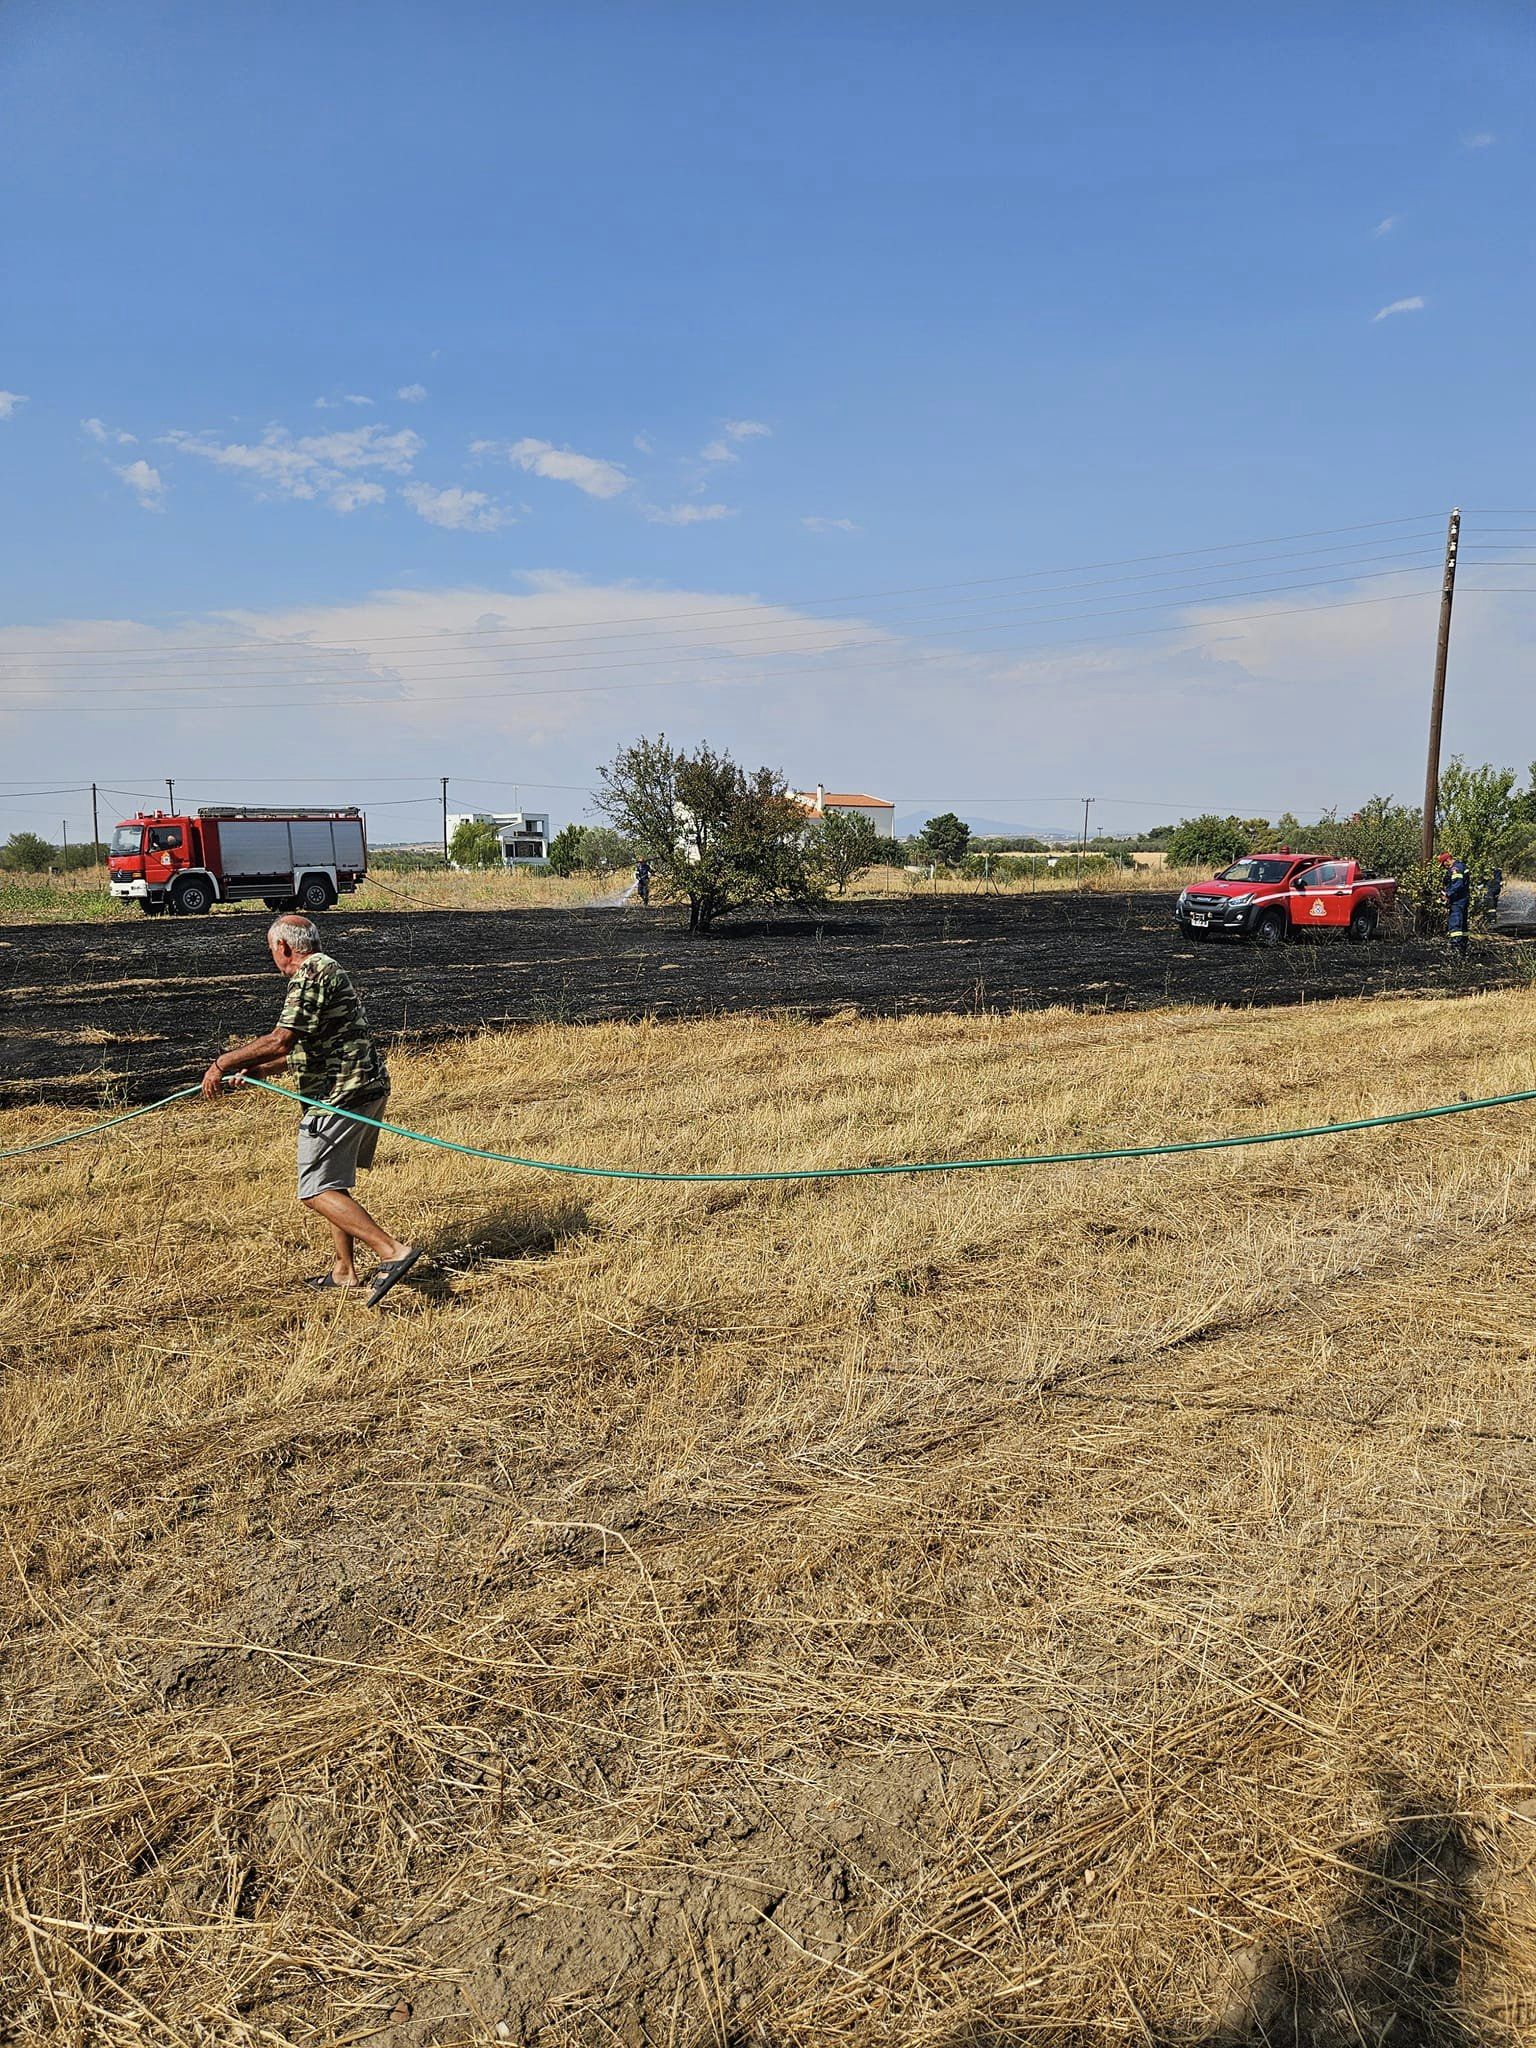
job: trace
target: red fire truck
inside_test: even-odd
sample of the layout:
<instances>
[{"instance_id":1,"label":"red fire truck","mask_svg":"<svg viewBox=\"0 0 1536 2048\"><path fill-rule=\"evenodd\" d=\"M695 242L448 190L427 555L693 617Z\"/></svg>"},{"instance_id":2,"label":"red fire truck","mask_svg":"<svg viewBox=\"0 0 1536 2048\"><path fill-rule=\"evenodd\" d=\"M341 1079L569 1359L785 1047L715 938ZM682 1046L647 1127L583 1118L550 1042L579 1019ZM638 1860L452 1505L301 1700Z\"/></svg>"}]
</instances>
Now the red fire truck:
<instances>
[{"instance_id":1,"label":"red fire truck","mask_svg":"<svg viewBox=\"0 0 1536 2048\"><path fill-rule=\"evenodd\" d=\"M1225 934L1269 945L1280 943L1299 930L1343 930L1352 941L1369 941L1396 900L1397 881L1373 874L1354 861L1327 858L1314 853L1298 855L1287 853L1247 856L1216 875L1210 883L1192 885L1181 893L1174 913L1185 936L1206 937Z\"/></svg>"},{"instance_id":2,"label":"red fire truck","mask_svg":"<svg viewBox=\"0 0 1536 2048\"><path fill-rule=\"evenodd\" d=\"M220 806L200 808L195 815L141 814L116 824L107 858L112 896L137 903L145 914L203 914L222 901L258 899L274 910L297 908L310 915L327 909L366 878L367 862L366 823L357 808L287 809Z\"/></svg>"}]
</instances>

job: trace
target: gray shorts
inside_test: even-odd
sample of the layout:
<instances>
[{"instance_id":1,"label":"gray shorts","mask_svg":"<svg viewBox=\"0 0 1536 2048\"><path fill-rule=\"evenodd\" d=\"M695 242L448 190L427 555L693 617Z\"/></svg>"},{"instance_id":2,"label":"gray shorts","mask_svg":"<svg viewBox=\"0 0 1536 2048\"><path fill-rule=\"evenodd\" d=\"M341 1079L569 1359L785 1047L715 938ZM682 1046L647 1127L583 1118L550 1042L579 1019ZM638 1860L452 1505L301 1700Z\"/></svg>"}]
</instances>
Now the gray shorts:
<instances>
[{"instance_id":1,"label":"gray shorts","mask_svg":"<svg viewBox=\"0 0 1536 2048\"><path fill-rule=\"evenodd\" d=\"M372 1166L380 1132L345 1115L309 1111L301 1120L298 1129L298 1198L301 1202L326 1191L348 1191L354 1186L358 1172ZM382 1119L388 1100L388 1092L347 1105L367 1116Z\"/></svg>"}]
</instances>

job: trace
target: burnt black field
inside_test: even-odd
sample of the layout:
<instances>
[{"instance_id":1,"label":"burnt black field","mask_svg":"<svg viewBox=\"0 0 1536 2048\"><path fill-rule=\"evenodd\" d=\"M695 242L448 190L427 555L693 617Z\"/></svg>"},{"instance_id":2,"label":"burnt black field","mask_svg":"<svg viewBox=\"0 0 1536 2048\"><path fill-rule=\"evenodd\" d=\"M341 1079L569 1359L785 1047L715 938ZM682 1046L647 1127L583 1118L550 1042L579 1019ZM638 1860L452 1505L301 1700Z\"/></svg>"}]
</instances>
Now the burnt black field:
<instances>
[{"instance_id":1,"label":"burnt black field","mask_svg":"<svg viewBox=\"0 0 1536 2048\"><path fill-rule=\"evenodd\" d=\"M1184 940L1171 920L1172 895L959 896L848 905L825 917L724 925L706 938L689 938L675 908L382 913L335 911L324 922L327 946L356 976L374 1023L387 1037L421 1041L517 1025L782 1010L803 1014L1019 1011L1056 1005L1112 1011L1191 1005L1258 1007L1393 993L1451 994L1527 981L1525 945L1509 939L1479 941L1466 964L1450 961L1444 943L1386 933L1363 947L1315 934L1276 949ZM150 1099L192 1079L231 1037L257 1035L275 1020L283 989L264 952L264 912L236 909L197 919L11 927L0 930L0 1104Z\"/></svg>"}]
</instances>

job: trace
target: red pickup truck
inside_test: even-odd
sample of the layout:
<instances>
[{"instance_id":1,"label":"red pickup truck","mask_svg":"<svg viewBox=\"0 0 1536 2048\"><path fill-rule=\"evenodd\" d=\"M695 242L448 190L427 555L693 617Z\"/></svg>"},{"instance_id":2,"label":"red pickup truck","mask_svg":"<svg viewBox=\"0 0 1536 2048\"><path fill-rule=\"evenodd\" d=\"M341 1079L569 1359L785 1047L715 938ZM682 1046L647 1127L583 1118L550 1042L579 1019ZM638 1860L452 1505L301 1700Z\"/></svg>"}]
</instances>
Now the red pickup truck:
<instances>
[{"instance_id":1,"label":"red pickup truck","mask_svg":"<svg viewBox=\"0 0 1536 2048\"><path fill-rule=\"evenodd\" d=\"M1352 941L1367 942L1394 903L1397 881L1374 875L1354 861L1333 859L1315 853L1250 855L1218 873L1210 883L1195 885L1181 892L1174 914L1184 935L1203 938L1222 933L1274 946L1301 929L1343 929Z\"/></svg>"}]
</instances>

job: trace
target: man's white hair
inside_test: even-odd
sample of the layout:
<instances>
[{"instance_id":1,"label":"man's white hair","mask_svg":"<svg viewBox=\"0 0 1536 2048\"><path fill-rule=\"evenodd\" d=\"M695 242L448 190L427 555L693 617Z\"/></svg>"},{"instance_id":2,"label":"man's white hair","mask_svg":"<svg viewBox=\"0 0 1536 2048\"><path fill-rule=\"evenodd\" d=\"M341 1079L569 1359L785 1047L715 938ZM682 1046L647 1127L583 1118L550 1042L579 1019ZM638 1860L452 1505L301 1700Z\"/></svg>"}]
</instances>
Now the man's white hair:
<instances>
[{"instance_id":1,"label":"man's white hair","mask_svg":"<svg viewBox=\"0 0 1536 2048\"><path fill-rule=\"evenodd\" d=\"M285 913L272 923L267 934L269 943L284 941L295 954L306 955L318 952L321 947L320 933L311 919L295 913Z\"/></svg>"}]
</instances>

